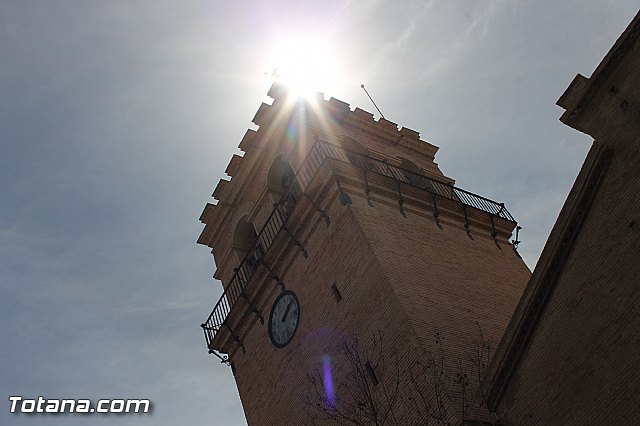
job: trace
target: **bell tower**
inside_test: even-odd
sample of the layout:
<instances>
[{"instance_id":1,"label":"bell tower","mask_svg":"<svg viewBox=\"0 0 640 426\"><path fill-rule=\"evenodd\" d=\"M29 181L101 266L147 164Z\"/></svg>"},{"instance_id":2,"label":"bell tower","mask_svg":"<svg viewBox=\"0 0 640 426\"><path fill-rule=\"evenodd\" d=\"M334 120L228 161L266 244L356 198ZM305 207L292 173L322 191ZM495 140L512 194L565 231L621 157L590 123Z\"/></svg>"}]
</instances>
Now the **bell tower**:
<instances>
[{"instance_id":1,"label":"bell tower","mask_svg":"<svg viewBox=\"0 0 640 426\"><path fill-rule=\"evenodd\" d=\"M268 93L274 102L261 105L252 121L260 128L247 131L239 146L245 155L234 155L225 171L231 178L220 180L213 193L217 204L207 204L200 218L205 227L197 242L211 248L217 267L214 277L223 283L224 292L202 325L208 350L231 366L249 425L294 424L399 424L467 424L491 420L489 412L481 408L481 395L465 383L471 380L465 372L471 361L466 353L490 350L484 339L490 336L497 345L531 274L509 240L517 224L504 205L456 187L454 180L444 175L434 160L438 147L420 139L419 133L368 113L336 99L292 99L285 86L276 81ZM479 324L483 341L478 341Z\"/></svg>"}]
</instances>

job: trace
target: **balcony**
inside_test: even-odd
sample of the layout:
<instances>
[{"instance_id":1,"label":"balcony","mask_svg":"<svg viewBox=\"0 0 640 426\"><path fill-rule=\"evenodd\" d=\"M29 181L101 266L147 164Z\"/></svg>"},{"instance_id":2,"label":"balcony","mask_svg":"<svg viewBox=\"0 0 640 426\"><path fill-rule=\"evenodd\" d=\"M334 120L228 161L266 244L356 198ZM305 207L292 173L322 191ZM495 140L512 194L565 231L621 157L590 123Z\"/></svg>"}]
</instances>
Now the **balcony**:
<instances>
[{"instance_id":1,"label":"balcony","mask_svg":"<svg viewBox=\"0 0 640 426\"><path fill-rule=\"evenodd\" d=\"M260 267L263 258L279 234L285 227L294 208L327 158L351 164L364 170L368 174L373 174L392 179L397 182L399 189L401 183L424 191L435 206L438 199L451 200L461 204L466 218L468 208L479 210L489 214L492 218L497 217L515 223L514 219L505 207L503 203L499 203L448 184L387 163L343 148L323 141L317 141L311 149L295 175L295 183L285 192L268 217L264 225L259 231L255 242L244 257L209 316L201 326L204 332L206 343L208 348L222 326L229 325L224 322L240 297L246 297L243 292L255 272ZM402 198L400 204L402 210Z\"/></svg>"}]
</instances>

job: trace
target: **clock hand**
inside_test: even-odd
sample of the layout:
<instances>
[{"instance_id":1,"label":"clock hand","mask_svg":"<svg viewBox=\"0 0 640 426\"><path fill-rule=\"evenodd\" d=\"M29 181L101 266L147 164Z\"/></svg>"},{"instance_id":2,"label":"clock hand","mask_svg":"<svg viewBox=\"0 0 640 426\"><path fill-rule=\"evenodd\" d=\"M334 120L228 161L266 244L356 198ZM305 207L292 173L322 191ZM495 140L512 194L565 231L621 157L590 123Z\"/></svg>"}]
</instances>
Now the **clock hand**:
<instances>
[{"instance_id":1,"label":"clock hand","mask_svg":"<svg viewBox=\"0 0 640 426\"><path fill-rule=\"evenodd\" d=\"M282 319L282 320L280 321L285 322L286 319L292 304L292 302L288 302L290 303L288 304Z\"/></svg>"}]
</instances>

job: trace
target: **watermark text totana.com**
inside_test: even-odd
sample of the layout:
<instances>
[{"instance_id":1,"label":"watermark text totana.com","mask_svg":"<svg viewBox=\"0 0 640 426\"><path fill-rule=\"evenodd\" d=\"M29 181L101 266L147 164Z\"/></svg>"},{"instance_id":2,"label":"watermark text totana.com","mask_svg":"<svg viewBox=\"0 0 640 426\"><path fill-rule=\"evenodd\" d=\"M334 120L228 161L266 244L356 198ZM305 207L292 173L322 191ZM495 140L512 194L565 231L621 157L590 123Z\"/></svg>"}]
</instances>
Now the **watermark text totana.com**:
<instances>
[{"instance_id":1,"label":"watermark text totana.com","mask_svg":"<svg viewBox=\"0 0 640 426\"><path fill-rule=\"evenodd\" d=\"M39 396L35 399L31 399L20 396L9 396L10 408L11 413L37 414L78 413L85 414L96 413L100 414L119 413L151 413L151 402L147 399L101 399L94 403L91 399L49 399Z\"/></svg>"}]
</instances>

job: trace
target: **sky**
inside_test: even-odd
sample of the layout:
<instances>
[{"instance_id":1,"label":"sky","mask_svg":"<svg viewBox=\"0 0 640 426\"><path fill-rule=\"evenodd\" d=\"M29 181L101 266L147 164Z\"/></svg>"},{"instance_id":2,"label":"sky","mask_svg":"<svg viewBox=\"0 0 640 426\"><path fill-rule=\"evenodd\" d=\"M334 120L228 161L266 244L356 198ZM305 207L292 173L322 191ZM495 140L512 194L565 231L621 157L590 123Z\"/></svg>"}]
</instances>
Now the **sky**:
<instances>
[{"instance_id":1,"label":"sky","mask_svg":"<svg viewBox=\"0 0 640 426\"><path fill-rule=\"evenodd\" d=\"M522 227L520 253L532 269L591 144L591 139L557 121L563 110L554 104L577 73L589 76L637 12L637 0L498 1L494 0L387 1L377 0L180 2L176 1L43 2L1 0L0 5L0 149L0 392L6 403L0 409L0 424L15 425L242 425L246 424L231 371L207 353L200 326L221 294L221 284L211 278L215 267L209 248L195 244L202 227L198 218L237 147L270 85L273 68L284 74L310 51L318 52L321 90L356 107L376 112L359 85L364 83L387 119L420 132L423 139L441 148L435 159L444 173L465 189L505 203ZM8 396L56 398L150 398L154 412L144 415L10 415Z\"/></svg>"}]
</instances>

